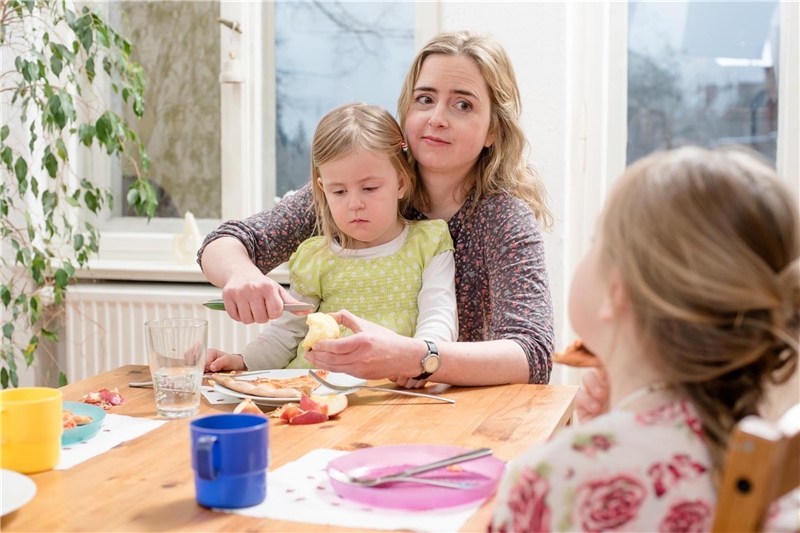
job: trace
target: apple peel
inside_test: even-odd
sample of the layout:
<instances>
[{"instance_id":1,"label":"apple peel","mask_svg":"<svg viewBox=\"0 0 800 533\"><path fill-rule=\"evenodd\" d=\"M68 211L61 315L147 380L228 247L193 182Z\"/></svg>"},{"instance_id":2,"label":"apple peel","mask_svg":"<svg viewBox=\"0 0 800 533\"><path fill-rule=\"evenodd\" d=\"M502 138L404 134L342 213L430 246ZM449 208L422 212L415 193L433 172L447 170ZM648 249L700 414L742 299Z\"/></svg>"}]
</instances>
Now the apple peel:
<instances>
[{"instance_id":1,"label":"apple peel","mask_svg":"<svg viewBox=\"0 0 800 533\"><path fill-rule=\"evenodd\" d=\"M323 422L341 413L348 406L348 401L345 395L330 394L325 396L301 396L300 404L294 403L288 403L272 412L269 416L275 418L279 418L287 422L292 425L303 425L319 423Z\"/></svg>"}]
</instances>

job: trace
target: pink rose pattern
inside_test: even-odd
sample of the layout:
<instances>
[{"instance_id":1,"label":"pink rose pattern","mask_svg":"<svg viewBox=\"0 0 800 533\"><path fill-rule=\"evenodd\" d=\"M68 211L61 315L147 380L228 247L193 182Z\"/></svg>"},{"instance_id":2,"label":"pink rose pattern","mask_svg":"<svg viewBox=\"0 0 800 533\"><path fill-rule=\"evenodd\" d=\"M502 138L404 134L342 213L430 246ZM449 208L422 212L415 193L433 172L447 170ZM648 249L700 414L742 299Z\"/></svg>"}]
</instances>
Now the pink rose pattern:
<instances>
[{"instance_id":1,"label":"pink rose pattern","mask_svg":"<svg viewBox=\"0 0 800 533\"><path fill-rule=\"evenodd\" d=\"M545 500L550 490L550 486L546 477L540 476L538 472L532 468L525 468L521 473L519 480L512 488L509 494L508 505L512 513L512 526L511 531L518 532L535 532L550 531L551 511Z\"/></svg>"},{"instance_id":2,"label":"pink rose pattern","mask_svg":"<svg viewBox=\"0 0 800 533\"><path fill-rule=\"evenodd\" d=\"M711 529L712 507L708 502L701 500L695 501L685 501L672 506L667 513L659 525L659 533L686 533L705 532Z\"/></svg>"},{"instance_id":3,"label":"pink rose pattern","mask_svg":"<svg viewBox=\"0 0 800 533\"><path fill-rule=\"evenodd\" d=\"M637 518L639 510L643 503L647 494L647 490L644 484L631 476L623 474L604 480L590 481L579 486L576 492L573 515L583 531L592 532L597 532L615 529Z\"/></svg>"},{"instance_id":4,"label":"pink rose pattern","mask_svg":"<svg viewBox=\"0 0 800 533\"><path fill-rule=\"evenodd\" d=\"M598 451L608 451L615 443L613 436L609 434L594 434L590 436L582 435L577 435L573 441L572 448L577 452L582 453L591 458L595 457Z\"/></svg>"},{"instance_id":5,"label":"pink rose pattern","mask_svg":"<svg viewBox=\"0 0 800 533\"><path fill-rule=\"evenodd\" d=\"M636 422L641 425L648 426L665 424L685 424L696 437L704 439L702 424L690 403L686 399L678 402L674 402L662 405L646 413L641 413L636 415Z\"/></svg>"},{"instance_id":6,"label":"pink rose pattern","mask_svg":"<svg viewBox=\"0 0 800 533\"><path fill-rule=\"evenodd\" d=\"M654 490L657 497L662 497L670 488L674 486L682 479L692 479L704 474L709 470L706 467L698 462L694 461L686 454L675 454L670 462L656 462L648 469L648 474L652 481Z\"/></svg>"}]
</instances>

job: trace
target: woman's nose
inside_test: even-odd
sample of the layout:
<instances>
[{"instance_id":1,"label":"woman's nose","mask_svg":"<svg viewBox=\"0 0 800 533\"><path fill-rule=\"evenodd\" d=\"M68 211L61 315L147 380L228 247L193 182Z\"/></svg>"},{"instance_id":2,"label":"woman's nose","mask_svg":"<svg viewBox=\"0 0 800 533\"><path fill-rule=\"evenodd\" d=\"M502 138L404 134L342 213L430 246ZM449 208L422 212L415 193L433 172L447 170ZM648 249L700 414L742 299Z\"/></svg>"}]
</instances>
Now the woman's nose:
<instances>
[{"instance_id":1,"label":"woman's nose","mask_svg":"<svg viewBox=\"0 0 800 533\"><path fill-rule=\"evenodd\" d=\"M446 105L441 103L437 103L437 105L433 108L432 113L429 119L429 124L433 127L443 127L447 125L446 116L445 117L446 109Z\"/></svg>"}]
</instances>

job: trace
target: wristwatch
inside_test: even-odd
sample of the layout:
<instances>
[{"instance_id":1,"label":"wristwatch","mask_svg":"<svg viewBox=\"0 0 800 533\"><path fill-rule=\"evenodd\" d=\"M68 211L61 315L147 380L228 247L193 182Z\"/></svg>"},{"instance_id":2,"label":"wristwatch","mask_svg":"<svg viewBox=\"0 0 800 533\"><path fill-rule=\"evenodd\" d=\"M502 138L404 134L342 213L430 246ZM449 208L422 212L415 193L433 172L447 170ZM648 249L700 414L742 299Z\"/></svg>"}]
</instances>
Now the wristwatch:
<instances>
[{"instance_id":1,"label":"wristwatch","mask_svg":"<svg viewBox=\"0 0 800 533\"><path fill-rule=\"evenodd\" d=\"M436 345L431 341L424 341L427 345L428 350L426 356L421 361L423 372L414 378L416 380L423 380L428 378L440 368L440 357Z\"/></svg>"}]
</instances>

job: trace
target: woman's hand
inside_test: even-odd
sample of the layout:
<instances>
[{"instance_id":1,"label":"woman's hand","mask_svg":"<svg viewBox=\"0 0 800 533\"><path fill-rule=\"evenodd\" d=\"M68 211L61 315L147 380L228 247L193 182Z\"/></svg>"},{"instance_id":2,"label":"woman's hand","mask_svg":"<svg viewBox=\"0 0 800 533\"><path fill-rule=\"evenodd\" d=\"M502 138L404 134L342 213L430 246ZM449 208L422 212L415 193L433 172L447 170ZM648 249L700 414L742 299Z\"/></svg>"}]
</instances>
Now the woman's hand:
<instances>
[{"instance_id":1,"label":"woman's hand","mask_svg":"<svg viewBox=\"0 0 800 533\"><path fill-rule=\"evenodd\" d=\"M212 348L208 348L206 356L205 371L210 372L216 372L230 370L245 370L246 368L242 355L238 354L231 354Z\"/></svg>"},{"instance_id":2,"label":"woman's hand","mask_svg":"<svg viewBox=\"0 0 800 533\"><path fill-rule=\"evenodd\" d=\"M282 315L284 303L300 303L287 292L279 283L257 271L233 275L225 285L222 292L222 296L226 310L231 318L244 324L263 323L276 319ZM308 314L305 312L297 312L294 314Z\"/></svg>"},{"instance_id":3,"label":"woman's hand","mask_svg":"<svg viewBox=\"0 0 800 533\"><path fill-rule=\"evenodd\" d=\"M353 335L339 339L320 340L305 354L306 360L315 366L331 371L344 373L365 379L379 379L396 376L393 380L401 386L410 387L422 386L423 382L417 382L407 377L416 370L421 372L419 363L428 351L423 341L402 336L386 328L355 316L346 309L331 314L337 322L353 331Z\"/></svg>"},{"instance_id":4,"label":"woman's hand","mask_svg":"<svg viewBox=\"0 0 800 533\"><path fill-rule=\"evenodd\" d=\"M575 404L576 414L581 422L586 422L598 416L607 412L609 407L609 384L607 372L602 368L596 368L584 373L582 380L582 386L576 395Z\"/></svg>"}]
</instances>

